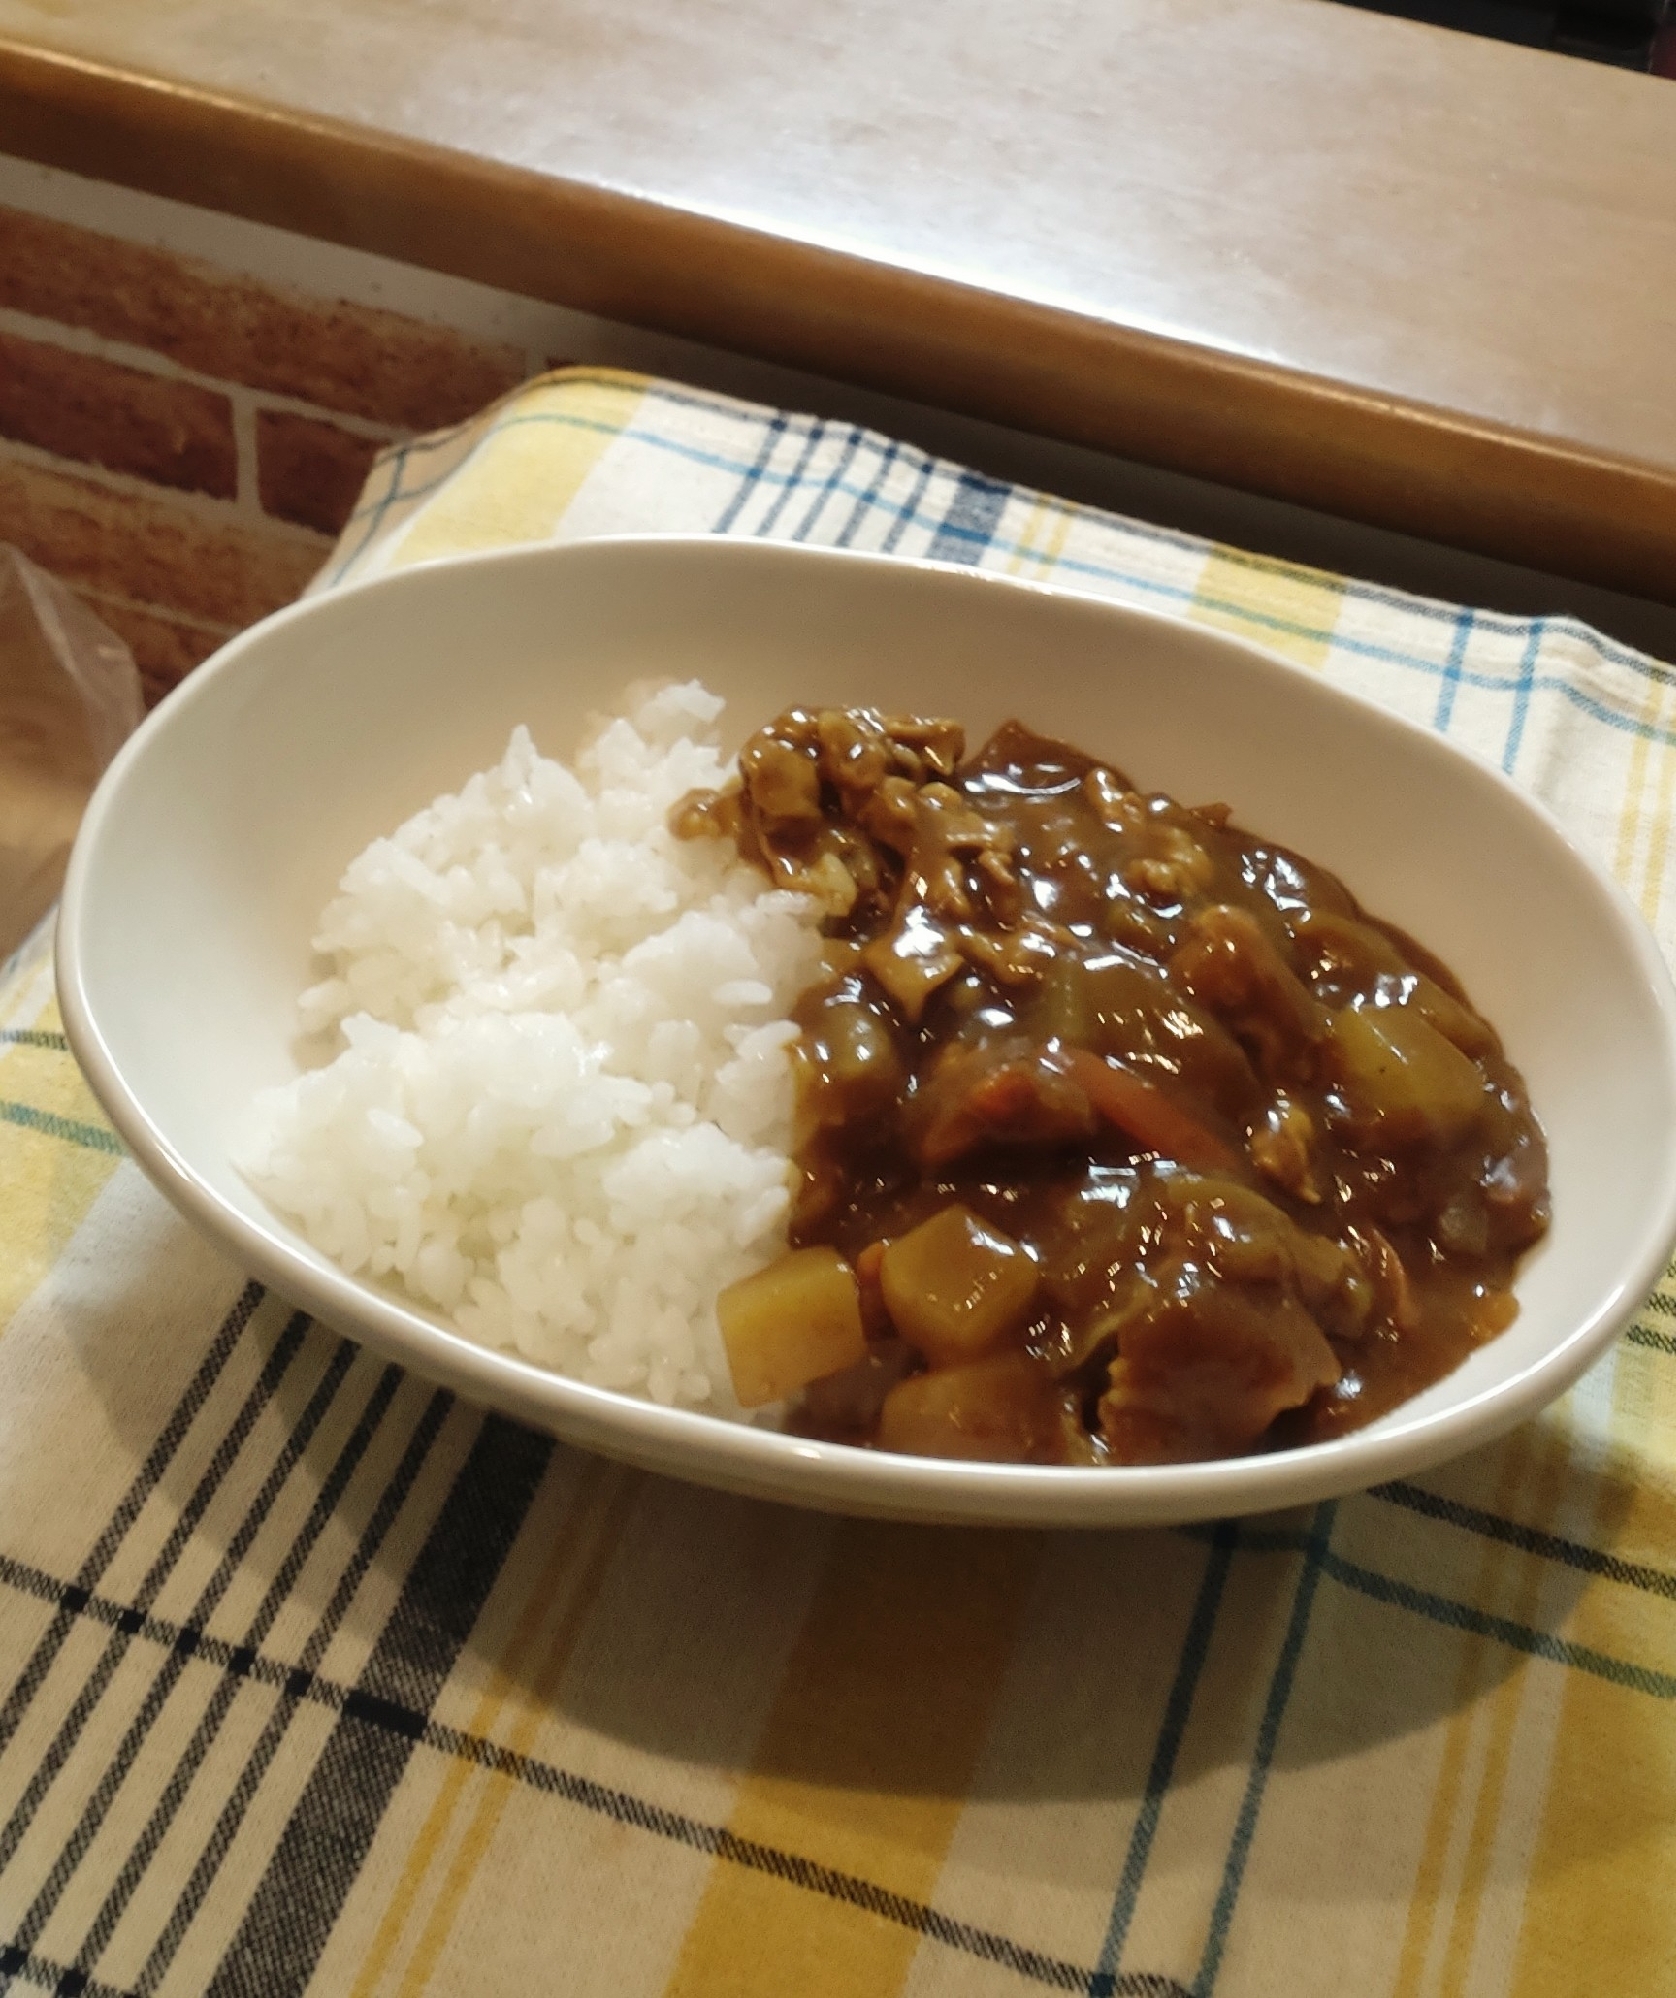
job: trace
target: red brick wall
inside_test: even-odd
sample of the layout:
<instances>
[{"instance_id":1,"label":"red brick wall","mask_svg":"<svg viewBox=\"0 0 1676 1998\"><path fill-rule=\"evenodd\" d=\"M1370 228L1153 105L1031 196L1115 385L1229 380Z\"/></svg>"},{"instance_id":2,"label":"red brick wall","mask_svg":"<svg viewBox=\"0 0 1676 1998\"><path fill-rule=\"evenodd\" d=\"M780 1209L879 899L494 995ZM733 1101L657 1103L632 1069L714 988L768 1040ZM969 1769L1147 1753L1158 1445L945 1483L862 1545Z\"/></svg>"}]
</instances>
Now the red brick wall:
<instances>
[{"instance_id":1,"label":"red brick wall","mask_svg":"<svg viewBox=\"0 0 1676 1998\"><path fill-rule=\"evenodd\" d=\"M236 631L293 598L319 566L351 508L373 454L384 443L461 419L516 383L525 371L523 354L390 311L305 295L172 253L0 205L0 536L70 583L132 647L153 700Z\"/></svg>"}]
</instances>

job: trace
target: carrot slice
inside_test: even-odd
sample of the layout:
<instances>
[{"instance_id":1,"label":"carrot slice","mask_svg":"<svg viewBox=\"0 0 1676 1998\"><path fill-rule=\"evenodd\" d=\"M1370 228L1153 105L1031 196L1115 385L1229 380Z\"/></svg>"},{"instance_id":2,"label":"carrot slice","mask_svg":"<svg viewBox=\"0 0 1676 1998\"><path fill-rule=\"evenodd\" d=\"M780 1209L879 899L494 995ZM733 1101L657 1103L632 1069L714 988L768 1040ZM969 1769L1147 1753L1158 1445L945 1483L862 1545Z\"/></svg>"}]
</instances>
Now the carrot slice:
<instances>
[{"instance_id":1,"label":"carrot slice","mask_svg":"<svg viewBox=\"0 0 1676 1998\"><path fill-rule=\"evenodd\" d=\"M1058 1064L1084 1090L1095 1110L1142 1147L1157 1152L1197 1171L1239 1173L1244 1163L1229 1146L1180 1107L1159 1086L1087 1050L1064 1045L1055 1051Z\"/></svg>"}]
</instances>

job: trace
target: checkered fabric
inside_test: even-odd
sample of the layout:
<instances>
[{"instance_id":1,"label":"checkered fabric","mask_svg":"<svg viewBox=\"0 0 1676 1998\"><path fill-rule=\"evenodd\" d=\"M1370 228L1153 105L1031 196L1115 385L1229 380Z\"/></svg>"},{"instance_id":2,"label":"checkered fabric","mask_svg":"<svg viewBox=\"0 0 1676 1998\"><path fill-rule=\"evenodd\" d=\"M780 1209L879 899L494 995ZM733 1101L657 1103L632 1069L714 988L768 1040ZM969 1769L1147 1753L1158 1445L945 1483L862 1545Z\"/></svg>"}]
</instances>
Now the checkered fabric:
<instances>
[{"instance_id":1,"label":"checkered fabric","mask_svg":"<svg viewBox=\"0 0 1676 1998\"><path fill-rule=\"evenodd\" d=\"M610 1992L613 1998L1016 1998L1034 1988L1146 1998L1651 1998L1676 1991L1676 1287L1661 1287L1634 1328L1563 1403L1504 1442L1426 1476L1297 1514L1169 1533L1039 1534L863 1525L716 1495L622 1469L480 1413L312 1324L189 1233L124 1157L64 1048L43 935L0 978L0 1990L250 1998ZM1615 869L1668 946L1675 940L1676 675L1573 622L1477 613L1242 554L999 483L874 434L622 374L573 369L532 384L467 427L386 455L318 588L482 547L641 530L709 531L853 546L1062 580L1243 634L1495 756Z\"/></svg>"}]
</instances>

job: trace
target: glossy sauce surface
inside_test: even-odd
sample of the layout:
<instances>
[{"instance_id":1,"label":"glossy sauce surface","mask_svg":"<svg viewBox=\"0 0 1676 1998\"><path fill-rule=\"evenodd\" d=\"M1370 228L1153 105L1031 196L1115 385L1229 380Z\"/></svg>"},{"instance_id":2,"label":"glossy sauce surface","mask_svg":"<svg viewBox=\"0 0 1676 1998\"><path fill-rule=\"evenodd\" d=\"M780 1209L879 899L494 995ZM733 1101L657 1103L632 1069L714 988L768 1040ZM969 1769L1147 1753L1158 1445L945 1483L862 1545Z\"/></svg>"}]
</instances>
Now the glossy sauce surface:
<instances>
[{"instance_id":1,"label":"glossy sauce surface","mask_svg":"<svg viewBox=\"0 0 1676 1998\"><path fill-rule=\"evenodd\" d=\"M1363 1424L1439 1378L1511 1320L1516 1259L1547 1225L1546 1151L1521 1080L1444 966L1364 911L1332 874L1231 824L1227 811L1141 795L1111 766L1010 723L968 761L951 724L793 710L747 746L739 791L695 803L678 830L726 832L780 884L819 893L827 910L829 976L801 996L793 1247L834 1249L853 1275L868 1347L863 1359L804 1385L789 1418L803 1432L895 1449L1066 1463L1179 1461L1315 1441Z\"/></svg>"}]
</instances>

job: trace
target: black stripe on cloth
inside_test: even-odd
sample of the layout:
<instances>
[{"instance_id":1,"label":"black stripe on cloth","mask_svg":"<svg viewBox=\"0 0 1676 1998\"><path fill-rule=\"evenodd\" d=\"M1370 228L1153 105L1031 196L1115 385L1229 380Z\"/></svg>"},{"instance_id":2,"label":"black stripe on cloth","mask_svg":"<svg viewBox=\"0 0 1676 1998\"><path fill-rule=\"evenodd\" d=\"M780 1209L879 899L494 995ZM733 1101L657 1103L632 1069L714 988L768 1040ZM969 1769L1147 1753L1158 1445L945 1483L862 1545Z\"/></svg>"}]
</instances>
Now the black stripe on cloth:
<instances>
[{"instance_id":1,"label":"black stripe on cloth","mask_svg":"<svg viewBox=\"0 0 1676 1998\"><path fill-rule=\"evenodd\" d=\"M1013 1970L1017 1975L1052 1988L1089 1994L1087 1998L1193 1998L1187 1987L1172 1977L1157 1973L1092 1971L1010 1941L992 1931L943 1916L922 1904L903 1902L903 1913L912 1916L904 1925L963 1954ZM0 1975L18 1976L59 1998L142 1998L138 1989L115 1986L38 1955L0 1949ZM735 1840L724 1829L698 1826L698 1831L715 1830L717 1855L745 1865L753 1865L751 1842ZM842 1891L834 1897L894 1921L898 1917L889 1905L902 1899L872 1888L863 1900L853 1902ZM818 1867L834 1887L850 1878ZM826 1884L798 1879L795 1884L826 1892ZM780 1867L767 1867L777 1877L789 1878Z\"/></svg>"},{"instance_id":2,"label":"black stripe on cloth","mask_svg":"<svg viewBox=\"0 0 1676 1998\"><path fill-rule=\"evenodd\" d=\"M227 1360L264 1294L262 1286L250 1281L230 1309L166 1425L76 1575L73 1587L84 1592L96 1587L209 1396ZM0 1711L0 1752L7 1746L74 1624L76 1611L61 1605L24 1667Z\"/></svg>"},{"instance_id":3,"label":"black stripe on cloth","mask_svg":"<svg viewBox=\"0 0 1676 1998\"><path fill-rule=\"evenodd\" d=\"M12 1946L0 1947L0 1978L7 1980L7 1989L12 1979L19 1978L37 1987L54 1993L56 1998L129 1998L129 1994L93 1978L86 1977L72 1968Z\"/></svg>"},{"instance_id":4,"label":"black stripe on cloth","mask_svg":"<svg viewBox=\"0 0 1676 1998\"><path fill-rule=\"evenodd\" d=\"M856 1876L732 1833L729 1829L687 1816L472 1735L394 1711L388 1721L403 1739L413 1739L613 1821L872 1914L964 1955L1003 1967L1030 1981L1059 1990L1089 1994L1089 1998L1191 1998L1185 1986L1172 1977L1156 1973L1098 1971L1033 1948ZM50 1990L65 1968L15 1951L0 1953L0 1968L33 1975L30 1980ZM89 1980L72 1988L88 1998L142 1998L143 1986L130 1991ZM239 1991L277 1992L292 1986L243 1984ZM221 1989L220 1973L211 1992Z\"/></svg>"},{"instance_id":5,"label":"black stripe on cloth","mask_svg":"<svg viewBox=\"0 0 1676 1998\"><path fill-rule=\"evenodd\" d=\"M475 1765L614 1821L878 1914L958 1951L1006 1966L1032 1981L1092 1994L1092 1998L1187 1998L1182 1986L1166 1977L1144 1972L1117 1973L1075 1966L866 1881L735 1834L439 1722L394 1700L358 1697L358 1692L301 1667L266 1658L164 1619L147 1618L137 1633L159 1644L178 1647L282 1693L274 1719L288 1719L299 1700L350 1713L400 1739ZM88 1979L88 1998L151 1998L204 1897L189 1888L164 1934L170 1949L147 1966L129 1992ZM66 1586L43 1572L0 1559L0 1581L47 1600L66 1592ZM132 1613L122 1604L95 1596L82 1604L82 1613L112 1625ZM0 1950L0 1973L22 1974L44 1959ZM438 1394L431 1408L431 1437L447 1409L448 1397ZM237 1829L237 1823L211 1840L223 1853ZM316 1660L327 1648L324 1640L309 1647ZM410 1447L411 1470L416 1472L421 1453ZM412 1482L398 1473L391 1490ZM400 1499L382 1510L393 1520Z\"/></svg>"},{"instance_id":6,"label":"black stripe on cloth","mask_svg":"<svg viewBox=\"0 0 1676 1998\"><path fill-rule=\"evenodd\" d=\"M244 1682L239 1675L226 1674L221 1679L149 1817L75 1954L74 1967L85 1974L96 1963L171 1824ZM241 1648L254 1651L264 1643L393 1400L403 1374L393 1364L384 1368L315 1496L307 1516L244 1631ZM356 1350L346 1345L338 1350L346 1369ZM193 1621L208 1621L201 1612Z\"/></svg>"},{"instance_id":7,"label":"black stripe on cloth","mask_svg":"<svg viewBox=\"0 0 1676 1998\"><path fill-rule=\"evenodd\" d=\"M139 1998L148 1998L156 1991L207 1896L306 1691L317 1685L315 1675L365 1576L413 1488L454 1402L450 1395L440 1389L431 1395L396 1467L367 1522L354 1553L294 1668L280 1668L274 1679L282 1691L164 1927L150 1953L134 1988ZM246 1650L236 1660L242 1672L256 1678L267 1661Z\"/></svg>"},{"instance_id":8,"label":"black stripe on cloth","mask_svg":"<svg viewBox=\"0 0 1676 1998\"><path fill-rule=\"evenodd\" d=\"M309 1321L305 1313L292 1315L231 1426L226 1432L136 1594L133 1623L119 1622L103 1653L48 1746L0 1834L0 1873L8 1865L44 1797L72 1752L83 1730L136 1633L138 1617L144 1614L158 1595L250 1432L300 1348Z\"/></svg>"},{"instance_id":9,"label":"black stripe on cloth","mask_svg":"<svg viewBox=\"0 0 1676 1998\"><path fill-rule=\"evenodd\" d=\"M119 1791L131 1773L156 1722L193 1652L178 1644L165 1655L138 1710L102 1771L75 1827L14 1933L13 1942L27 1950L39 1939L64 1890L100 1830ZM286 1433L284 1444L199 1595L188 1623L201 1631L214 1614L339 1391L358 1350L340 1340L303 1410ZM310 1321L298 1313L303 1329Z\"/></svg>"},{"instance_id":10,"label":"black stripe on cloth","mask_svg":"<svg viewBox=\"0 0 1676 1998\"><path fill-rule=\"evenodd\" d=\"M1369 1599L1410 1612L1442 1627L1488 1636L1518 1651L1666 1701L1676 1701L1676 1673L1636 1663L1400 1580L1328 1550L1320 1558L1323 1575ZM1242 1545L1247 1552L1286 1553L1306 1551L1308 1541L1294 1529L1242 1527ZM1202 1528L1186 1526L1173 1529L1188 1538L1205 1538Z\"/></svg>"},{"instance_id":11,"label":"black stripe on cloth","mask_svg":"<svg viewBox=\"0 0 1676 1998\"><path fill-rule=\"evenodd\" d=\"M276 1720L304 1701L357 1717L409 1746L416 1744L465 1761L597 1815L872 1912L963 1953L1005 1966L1033 1981L1102 1998L1188 1998L1185 1988L1165 1975L1137 1971L1118 1973L1069 1963L856 1877L730 1832L443 1723L389 1698L360 1698L356 1689L159 1618L146 1618L136 1633L160 1645L185 1647L201 1658L280 1691ZM126 1991L89 1979L87 1998L152 1998L203 1898L189 1889L165 1933L171 1949ZM0 1557L0 1582L47 1601L68 1594L68 1586L40 1570ZM121 1603L95 1596L81 1602L80 1613L108 1624L133 1614ZM0 1974L20 1974L51 1987L50 1980L27 1969L45 1959L0 1951ZM418 1432L386 1498L409 1485L423 1455ZM439 1392L426 1416L432 1438L450 1402ZM386 1526L399 1508L400 1494L381 1504ZM375 1533L383 1531L374 1519L363 1547L370 1564ZM216 1827L222 1852L238 1828ZM323 1657L327 1641L321 1637L303 1656ZM267 1986L251 1983L231 1987L238 1992L267 1991Z\"/></svg>"},{"instance_id":12,"label":"black stripe on cloth","mask_svg":"<svg viewBox=\"0 0 1676 1998\"><path fill-rule=\"evenodd\" d=\"M522 1783L637 1827L741 1864L754 1864L758 1849L734 1839L723 1828L704 1824L547 1764L515 1755L498 1744L440 1724L388 1697L357 1701L354 1689L162 1619L142 1616L124 1604L92 1595L28 1565L0 1557L0 1582L110 1625L125 1627L159 1645L189 1647L197 1656L281 1690L286 1703L305 1700L346 1713L353 1705L360 1718L399 1737L508 1775ZM1530 1654L1661 1698L1676 1699L1675 1679L1394 1581L1328 1552L1322 1557L1323 1574L1347 1587L1449 1627L1480 1632ZM1127 1993L1177 1993L1181 1988L1145 1973L1126 1973L1109 1986L1101 1969L1075 1970L1076 1983L1068 1986L1048 1958L1038 1980L1118 1998ZM763 1869L826 1893L848 1876L805 1874L797 1857L763 1848ZM1253 1551L1299 1552L1307 1542L1297 1530L1244 1528L1243 1544ZM964 1949L959 1924L950 1924L927 1908L922 1932ZM879 1906L889 1916L889 1895L873 1883L857 1881L858 1906ZM1187 1539L1209 1539L1213 1529L1179 1528ZM17 1960L0 1950L0 1976ZM142 1986L142 1998L156 1989L155 1978Z\"/></svg>"},{"instance_id":13,"label":"black stripe on cloth","mask_svg":"<svg viewBox=\"0 0 1676 1998\"><path fill-rule=\"evenodd\" d=\"M484 1419L464 1465L407 1576L402 1593L329 1738L208 1989L208 1998L301 1998L428 1716L490 1592L553 1453L553 1442L492 1414Z\"/></svg>"},{"instance_id":14,"label":"black stripe on cloth","mask_svg":"<svg viewBox=\"0 0 1676 1998\"><path fill-rule=\"evenodd\" d=\"M862 1878L735 1834L726 1828L696 1819L465 1732L431 1722L420 1737L428 1745L614 1821L869 1912L966 1955L1003 1966L1032 1981L1101 1998L1190 1998L1184 1987L1171 1977L1145 1972L1114 1973L1074 1964L948 1914Z\"/></svg>"},{"instance_id":15,"label":"black stripe on cloth","mask_svg":"<svg viewBox=\"0 0 1676 1998\"><path fill-rule=\"evenodd\" d=\"M1625 1560L1606 1551L1516 1522L1400 1481L1370 1488L1369 1496L1591 1574L1670 1600L1676 1600L1676 1573Z\"/></svg>"},{"instance_id":16,"label":"black stripe on cloth","mask_svg":"<svg viewBox=\"0 0 1676 1998\"><path fill-rule=\"evenodd\" d=\"M1638 1324L1630 1327L1624 1336L1627 1342L1671 1354L1676 1354L1676 1337Z\"/></svg>"}]
</instances>

